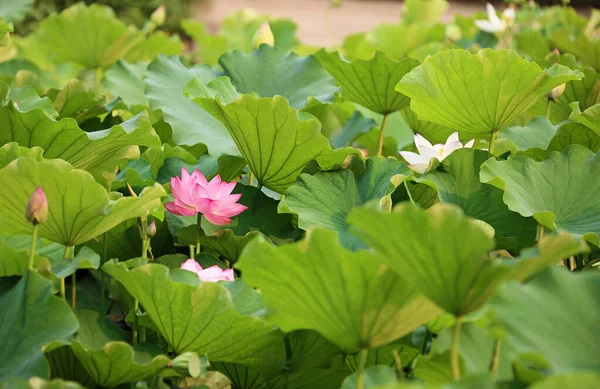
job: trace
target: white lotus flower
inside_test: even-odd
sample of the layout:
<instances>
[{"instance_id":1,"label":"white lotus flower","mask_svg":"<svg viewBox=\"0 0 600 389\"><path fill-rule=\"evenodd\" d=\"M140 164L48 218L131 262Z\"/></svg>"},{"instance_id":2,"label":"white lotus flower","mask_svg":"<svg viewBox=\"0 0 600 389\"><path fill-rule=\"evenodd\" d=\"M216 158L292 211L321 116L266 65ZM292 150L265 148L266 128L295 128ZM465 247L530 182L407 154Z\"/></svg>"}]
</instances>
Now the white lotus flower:
<instances>
[{"instance_id":1,"label":"white lotus flower","mask_svg":"<svg viewBox=\"0 0 600 389\"><path fill-rule=\"evenodd\" d=\"M499 33L505 31L509 27L513 25L516 17L514 8L509 7L504 10L502 16L501 20L497 15L494 6L487 2L487 8L488 20L476 20L475 23L481 30L491 33Z\"/></svg>"},{"instance_id":2,"label":"white lotus flower","mask_svg":"<svg viewBox=\"0 0 600 389\"><path fill-rule=\"evenodd\" d=\"M463 146L458 137L458 131L449 136L445 144L440 144L432 145L429 141L419 134L414 134L414 142L420 154L406 151L400 151L401 156L409 163L408 167L417 172L423 174L427 169L432 158L442 161L444 159L454 151L463 148L471 148L476 140L472 139Z\"/></svg>"}]
</instances>

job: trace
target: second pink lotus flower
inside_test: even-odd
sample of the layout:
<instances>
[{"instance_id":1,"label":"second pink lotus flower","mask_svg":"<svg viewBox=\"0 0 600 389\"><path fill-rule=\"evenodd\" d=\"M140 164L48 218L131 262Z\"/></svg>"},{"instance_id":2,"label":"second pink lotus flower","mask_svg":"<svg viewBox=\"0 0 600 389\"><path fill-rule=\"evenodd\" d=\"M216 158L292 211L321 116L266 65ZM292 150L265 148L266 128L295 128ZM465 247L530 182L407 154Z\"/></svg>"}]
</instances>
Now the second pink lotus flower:
<instances>
[{"instance_id":1,"label":"second pink lotus flower","mask_svg":"<svg viewBox=\"0 0 600 389\"><path fill-rule=\"evenodd\" d=\"M180 268L197 274L199 278L203 281L207 282L230 281L234 281L234 276L233 269L222 270L219 266L216 265L203 269L199 263L192 259L189 259L181 265Z\"/></svg>"},{"instance_id":2,"label":"second pink lotus flower","mask_svg":"<svg viewBox=\"0 0 600 389\"><path fill-rule=\"evenodd\" d=\"M174 214L184 216L192 216L198 213L203 214L209 222L215 225L224 225L231 222L231 218L243 212L247 207L236 202L241 198L241 194L231 194L236 184L235 182L223 182L218 174L209 183L201 172L196 170L190 175L183 167L181 173L181 178L175 177L171 178L171 189L175 201L164 204L168 211Z\"/></svg>"}]
</instances>

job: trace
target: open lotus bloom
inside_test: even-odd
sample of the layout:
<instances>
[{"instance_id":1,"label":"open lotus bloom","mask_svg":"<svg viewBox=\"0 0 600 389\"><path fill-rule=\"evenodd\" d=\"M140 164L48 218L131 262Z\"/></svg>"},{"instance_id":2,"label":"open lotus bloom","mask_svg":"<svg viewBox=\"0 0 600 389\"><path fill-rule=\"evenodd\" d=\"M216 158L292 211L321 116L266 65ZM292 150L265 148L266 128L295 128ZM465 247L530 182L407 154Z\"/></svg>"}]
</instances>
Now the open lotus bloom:
<instances>
[{"instance_id":1,"label":"open lotus bloom","mask_svg":"<svg viewBox=\"0 0 600 389\"><path fill-rule=\"evenodd\" d=\"M514 8L509 7L504 10L502 16L501 20L497 15L494 6L487 2L487 8L488 20L476 20L475 22L478 27L482 30L491 33L497 33L505 31L509 27L513 25L516 17Z\"/></svg>"},{"instance_id":2,"label":"open lotus bloom","mask_svg":"<svg viewBox=\"0 0 600 389\"><path fill-rule=\"evenodd\" d=\"M219 266L216 265L203 269L200 264L193 259L189 259L182 264L180 268L197 274L199 278L203 281L207 282L230 281L234 281L234 276L233 269L222 270Z\"/></svg>"},{"instance_id":3,"label":"open lotus bloom","mask_svg":"<svg viewBox=\"0 0 600 389\"><path fill-rule=\"evenodd\" d=\"M464 145L460 141L458 135L458 131L449 136L445 144L440 144L432 145L429 141L419 134L415 134L414 138L415 144L419 152L419 154L413 152L403 151L399 152L402 156L409 164L409 168L421 174L426 171L432 158L442 161L444 159L454 151L461 148L471 148L474 143L474 139L471 140Z\"/></svg>"},{"instance_id":4,"label":"open lotus bloom","mask_svg":"<svg viewBox=\"0 0 600 389\"><path fill-rule=\"evenodd\" d=\"M239 214L248 208L236 202L241 198L241 194L231 194L236 184L235 182L222 182L220 176L218 175L208 182L201 172L196 170L190 175L183 167L181 173L181 178L177 177L171 178L171 189L175 201L164 204L168 211L176 215L189 216L195 215L199 213L203 214L210 223L217 225L224 225L231 222L230 218Z\"/></svg>"}]
</instances>

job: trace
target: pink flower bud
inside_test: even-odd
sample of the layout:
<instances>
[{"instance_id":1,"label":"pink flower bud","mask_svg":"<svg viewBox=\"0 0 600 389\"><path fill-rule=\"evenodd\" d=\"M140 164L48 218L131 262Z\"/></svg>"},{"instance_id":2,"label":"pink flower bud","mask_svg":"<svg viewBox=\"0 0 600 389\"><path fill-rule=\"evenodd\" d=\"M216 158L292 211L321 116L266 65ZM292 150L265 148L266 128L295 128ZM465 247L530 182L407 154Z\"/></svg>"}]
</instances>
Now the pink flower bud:
<instances>
[{"instance_id":1,"label":"pink flower bud","mask_svg":"<svg viewBox=\"0 0 600 389\"><path fill-rule=\"evenodd\" d=\"M155 236L156 232L156 225L155 221L152 221L146 230L146 236L149 238L151 238Z\"/></svg>"},{"instance_id":2,"label":"pink flower bud","mask_svg":"<svg viewBox=\"0 0 600 389\"><path fill-rule=\"evenodd\" d=\"M199 278L203 281L207 282L230 281L234 281L234 276L233 269L222 270L219 266L216 265L203 269L200 264L193 259L189 259L182 264L180 268L197 274Z\"/></svg>"},{"instance_id":3,"label":"pink flower bud","mask_svg":"<svg viewBox=\"0 0 600 389\"><path fill-rule=\"evenodd\" d=\"M46 196L42 188L38 187L31 196L27 205L26 210L26 216L27 220L35 225L37 224L44 223L48 218L48 204Z\"/></svg>"}]
</instances>

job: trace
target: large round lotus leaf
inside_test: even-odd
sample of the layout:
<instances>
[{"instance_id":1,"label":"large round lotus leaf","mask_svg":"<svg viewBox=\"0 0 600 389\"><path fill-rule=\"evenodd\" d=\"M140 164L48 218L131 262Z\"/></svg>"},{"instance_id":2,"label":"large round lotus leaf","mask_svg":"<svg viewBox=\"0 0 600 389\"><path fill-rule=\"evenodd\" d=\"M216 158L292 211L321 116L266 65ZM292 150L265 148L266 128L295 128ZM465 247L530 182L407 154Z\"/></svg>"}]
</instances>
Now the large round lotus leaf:
<instances>
[{"instance_id":1,"label":"large round lotus leaf","mask_svg":"<svg viewBox=\"0 0 600 389\"><path fill-rule=\"evenodd\" d=\"M405 76L396 87L398 91L411 99L411 108L421 120L426 120L449 127L461 132L483 135L502 130L555 87L568 81L581 79L581 72L557 64L546 70L542 70L537 64L525 60L512 50L498 50L485 49L474 55L465 50L449 50L438 53L425 59L422 65L418 66Z\"/></svg>"},{"instance_id":2,"label":"large round lotus leaf","mask_svg":"<svg viewBox=\"0 0 600 389\"><path fill-rule=\"evenodd\" d=\"M245 94L239 100L224 106L218 101L206 99L200 101L204 108L224 124L244 158L260 183L273 191L284 193L287 188L294 183L306 165L324 151L330 149L329 141L320 132L320 122L313 117L303 118L295 109L290 107L286 99L280 96L272 98L257 98Z\"/></svg>"},{"instance_id":3,"label":"large round lotus leaf","mask_svg":"<svg viewBox=\"0 0 600 389\"><path fill-rule=\"evenodd\" d=\"M151 209L162 206L160 198L167 195L161 185L145 188L138 198L130 197L123 197L115 201L109 200L109 193L86 171L75 169L69 164L61 160L45 160L41 161L31 158L19 158L0 170L0 181L4 186L0 194L0 212L3 216L0 225L0 233L11 235L32 233L32 226L25 217L26 206L32 193L40 186L47 196L49 212L47 221L39 225L38 230L39 236L67 246L78 245L96 237L128 219L146 215Z\"/></svg>"},{"instance_id":4,"label":"large round lotus leaf","mask_svg":"<svg viewBox=\"0 0 600 389\"><path fill-rule=\"evenodd\" d=\"M218 60L224 71L225 75L231 78L232 83L240 93L248 94L255 93L262 97L273 97L279 95L285 97L291 106L297 109L304 107L309 97L313 97L323 102L331 102L337 89L333 79L314 56L310 55L306 57L301 57L294 53L287 53L276 48L265 44L249 54L236 50L225 54Z\"/></svg>"},{"instance_id":5,"label":"large round lotus leaf","mask_svg":"<svg viewBox=\"0 0 600 389\"><path fill-rule=\"evenodd\" d=\"M62 300L52 295L52 283L35 272L28 271L13 288L0 295L0 304L2 311L0 318L0 338L2 342L0 349L0 381L4 381L11 377L29 378L35 376L48 377L49 373L48 363L43 356L43 348L52 341L67 341L70 336L78 330L78 324L77 319L67 304Z\"/></svg>"},{"instance_id":6,"label":"large round lotus leaf","mask_svg":"<svg viewBox=\"0 0 600 389\"><path fill-rule=\"evenodd\" d=\"M469 313L483 306L503 282L513 279L525 280L549 264L586 250L581 240L568 234L543 239L539 251L526 251L519 260L501 261L491 259L486 255L493 247L493 240L486 229L466 216L455 206L437 204L425 211L412 204L402 203L389 214L363 208L356 209L350 216L351 231L381 254L380 258L418 291L448 312L458 315Z\"/></svg>"},{"instance_id":7,"label":"large round lotus leaf","mask_svg":"<svg viewBox=\"0 0 600 389\"><path fill-rule=\"evenodd\" d=\"M524 285L513 283L504 285L491 303L496 315L496 320L504 329L506 342L519 353L537 355L547 362L551 371L558 373L573 371L599 371L600 363L596 352L600 347L600 337L596 329L596 324L600 319L600 297L597 292L600 287L600 276L595 272L584 274L572 274L564 269L554 267L548 269Z\"/></svg>"},{"instance_id":8,"label":"large round lotus leaf","mask_svg":"<svg viewBox=\"0 0 600 389\"><path fill-rule=\"evenodd\" d=\"M541 225L551 230L562 230L581 235L596 245L600 245L600 198L597 194L600 189L600 153L595 154L584 147L577 145L570 145L562 153L552 152L540 163L522 155L505 161L490 159L481 168L480 176L482 181L496 186L504 190L504 201L510 209L526 217L533 216Z\"/></svg>"},{"instance_id":9,"label":"large round lotus leaf","mask_svg":"<svg viewBox=\"0 0 600 389\"><path fill-rule=\"evenodd\" d=\"M112 171L122 160L140 158L139 146L160 147L160 140L153 128L146 113L140 113L127 121L108 129L89 133L82 130L74 119L68 118L57 121L47 116L42 110L38 109L27 112L22 112L10 104L0 107L0 124L5 131L0 131L0 145L16 142L22 147L41 147L44 151L44 158L60 158L70 163L76 168L87 170L93 172Z\"/></svg>"},{"instance_id":10,"label":"large round lotus leaf","mask_svg":"<svg viewBox=\"0 0 600 389\"><path fill-rule=\"evenodd\" d=\"M198 287L174 281L170 277L168 267L156 264L145 265L129 271L124 263L108 263L102 268L137 299L162 336L177 355L190 350L202 355L206 354L210 361L241 363L265 369L280 369L285 361L283 335L258 317L244 316L235 309L231 294L223 285L203 281Z\"/></svg>"},{"instance_id":11,"label":"large round lotus leaf","mask_svg":"<svg viewBox=\"0 0 600 389\"><path fill-rule=\"evenodd\" d=\"M325 68L335 79L342 89L342 97L357 103L375 112L382 114L388 114L400 110L409 105L409 99L394 90L395 86L402 78L406 74L420 63L417 59L408 58L398 61L391 60L383 53L378 51L371 59L367 60L358 59L350 62L340 57L338 52L328 52L322 50L315 54Z\"/></svg>"},{"instance_id":12,"label":"large round lotus leaf","mask_svg":"<svg viewBox=\"0 0 600 389\"><path fill-rule=\"evenodd\" d=\"M367 252L352 253L337 243L337 233L323 229L309 230L307 237L301 242L291 245L276 247L261 237L257 237L247 245L236 267L243 271L243 280L259 289L268 309L267 318L286 332L299 329L313 329L342 349L351 352L360 348L381 346L390 343L439 315L441 311L434 305L416 293L414 288L379 262L377 257Z\"/></svg>"}]
</instances>

